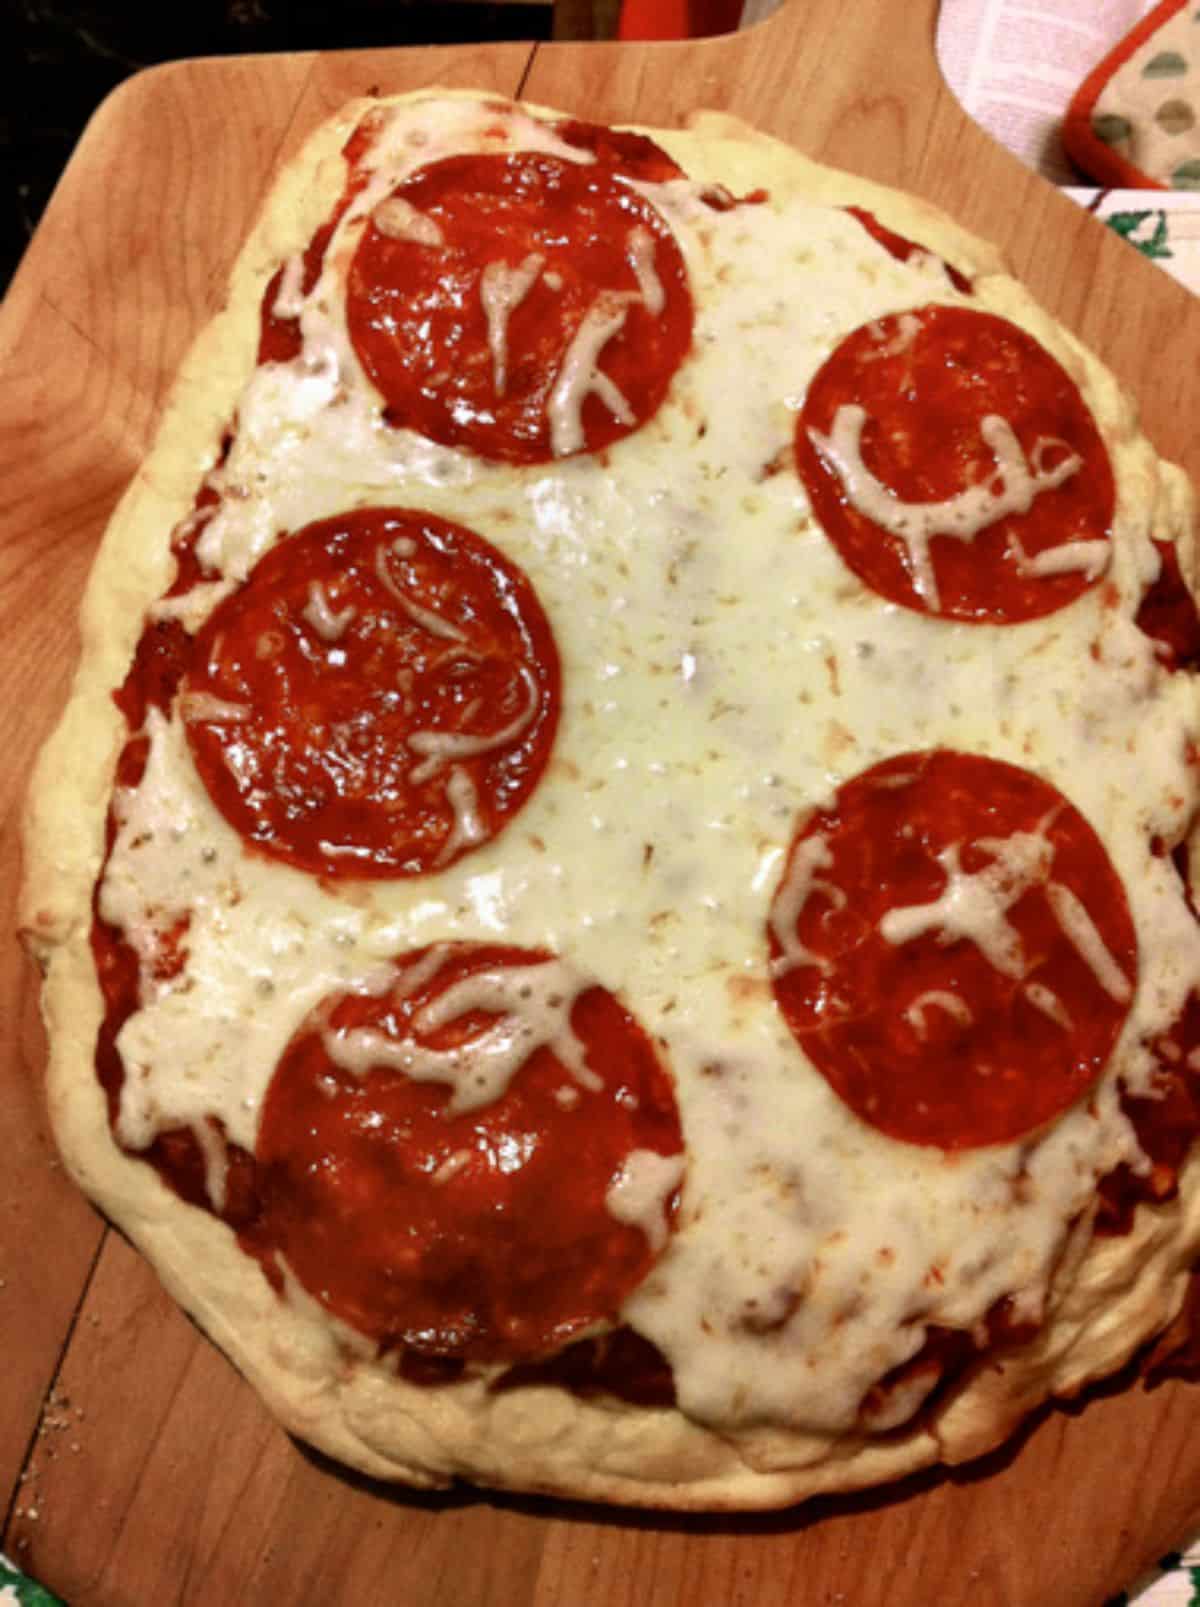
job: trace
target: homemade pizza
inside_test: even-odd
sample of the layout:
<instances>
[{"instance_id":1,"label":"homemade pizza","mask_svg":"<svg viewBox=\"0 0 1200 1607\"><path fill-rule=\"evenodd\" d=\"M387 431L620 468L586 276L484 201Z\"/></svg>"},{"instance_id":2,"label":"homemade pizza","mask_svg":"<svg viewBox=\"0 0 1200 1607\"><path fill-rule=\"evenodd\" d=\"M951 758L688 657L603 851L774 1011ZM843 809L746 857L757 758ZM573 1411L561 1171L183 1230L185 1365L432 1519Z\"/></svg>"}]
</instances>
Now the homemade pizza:
<instances>
[{"instance_id":1,"label":"homemade pizza","mask_svg":"<svg viewBox=\"0 0 1200 1607\"><path fill-rule=\"evenodd\" d=\"M617 131L483 95L440 93L354 103L278 179L217 317L188 356L152 451L110 524L84 603L82 667L30 792L23 930L45 973L51 1119L69 1168L291 1431L366 1473L428 1486L453 1480L681 1508L774 1506L971 1458L1001 1442L1033 1406L1187 1339L1190 1277L1200 1246L1200 936L1188 856L1200 795L1199 639L1191 494L1180 471L1158 460L1115 380L1006 273L992 251L919 201L816 165L730 119L702 114L687 131Z\"/></svg>"}]
</instances>

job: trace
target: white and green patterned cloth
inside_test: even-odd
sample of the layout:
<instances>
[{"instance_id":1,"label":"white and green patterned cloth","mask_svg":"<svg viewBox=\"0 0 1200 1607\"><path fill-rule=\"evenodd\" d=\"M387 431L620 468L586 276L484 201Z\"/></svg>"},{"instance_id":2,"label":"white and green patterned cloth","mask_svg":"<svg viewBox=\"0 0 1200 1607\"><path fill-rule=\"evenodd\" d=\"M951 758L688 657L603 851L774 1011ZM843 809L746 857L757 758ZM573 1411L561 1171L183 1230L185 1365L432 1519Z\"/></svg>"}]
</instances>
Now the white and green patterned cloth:
<instances>
[{"instance_id":1,"label":"white and green patterned cloth","mask_svg":"<svg viewBox=\"0 0 1200 1607\"><path fill-rule=\"evenodd\" d=\"M4 1554L0 1552L0 1607L63 1607L60 1599L29 1578Z\"/></svg>"},{"instance_id":2,"label":"white and green patterned cloth","mask_svg":"<svg viewBox=\"0 0 1200 1607\"><path fill-rule=\"evenodd\" d=\"M1200 294L1200 193L1141 190L1100 190L1089 188L1069 188L1064 192L1103 221L1130 244L1195 293Z\"/></svg>"},{"instance_id":3,"label":"white and green patterned cloth","mask_svg":"<svg viewBox=\"0 0 1200 1607\"><path fill-rule=\"evenodd\" d=\"M1130 1590L1115 1597L1105 1607L1200 1607L1200 1538L1184 1552L1171 1553L1162 1558L1148 1577L1136 1583Z\"/></svg>"}]
</instances>

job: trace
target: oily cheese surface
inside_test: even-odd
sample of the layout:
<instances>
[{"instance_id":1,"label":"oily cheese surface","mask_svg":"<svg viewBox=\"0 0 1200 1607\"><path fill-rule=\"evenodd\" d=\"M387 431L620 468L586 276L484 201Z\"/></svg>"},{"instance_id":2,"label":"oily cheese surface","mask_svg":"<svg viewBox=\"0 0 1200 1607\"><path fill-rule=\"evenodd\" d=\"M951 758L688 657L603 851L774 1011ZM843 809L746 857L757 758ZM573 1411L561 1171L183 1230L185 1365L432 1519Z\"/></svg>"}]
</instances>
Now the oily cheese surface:
<instances>
[{"instance_id":1,"label":"oily cheese surface","mask_svg":"<svg viewBox=\"0 0 1200 1607\"><path fill-rule=\"evenodd\" d=\"M1169 541L1192 579L1192 499L1180 473L1157 458L1113 378L1006 275L992 250L919 201L827 169L725 117L703 115L684 131L650 131L688 177L635 183L679 242L696 308L692 348L655 417L603 452L532 465L498 465L389 427L347 337L339 300L356 223L406 174L437 157L494 148L564 152L550 112L449 93L348 106L282 174L235 269L226 306L186 358L156 442L106 533L83 607L84 656L63 723L43 754L29 799L24 927L46 971L50 1107L60 1147L79 1183L149 1256L168 1288L242 1370L289 1429L364 1472L430 1486L454 1479L648 1505L763 1508L974 1457L1002 1440L1034 1405L1117 1369L1179 1310L1200 1236L1194 1158L1168 1203L1139 1207L1128 1235L1092 1238L1096 1179L1120 1166L1147 1168L1119 1092L1146 1093L1155 1073L1147 1045L1171 1029L1200 978L1200 936L1169 853L1187 838L1196 806L1194 682L1165 669L1133 621ZM181 1203L134 1153L162 1129L219 1116L230 1138L249 1151L277 1057L314 1004L409 949L466 939L560 952L618 996L659 1041L675 1081L687 1155L674 1230L652 1273L619 1314L671 1361L679 1404L650 1408L538 1386L495 1393L483 1373L435 1390L414 1385L289 1278L278 1295L217 1216ZM417 507L477 530L530 576L554 629L564 672L561 723L548 772L509 830L441 871L407 882L336 884L246 852L197 779L178 712L147 717L148 761L105 858L105 823L125 727L110 694L124 679L148 611L196 630L284 531L368 505ZM936 746L979 753L1042 775L1092 824L1124 886L1138 939L1138 984L1121 1037L1093 1093L1031 1138L952 1154L886 1139L842 1106L783 1024L770 993L766 916L796 825L858 773L897 754ZM789 454L811 376L850 331L928 305L986 310L1030 333L1071 375L1102 434L1115 473L1116 513L1105 581L1047 617L1001 627L936 620L883 601L849 573L817 524ZM103 868L102 909L133 940L148 921L191 920L186 987L156 989L122 1030L128 1077L114 1143L93 1060L103 1009L89 946L93 885ZM914 1358L928 1326L976 1332L999 1301L1038 1329L1032 1342L983 1353L931 1410L869 1427L859 1412L870 1387ZM303 250L343 195L342 145L369 111L385 130L299 313L304 348L293 360L255 367L264 285ZM168 543L207 477L223 501L200 541L207 582L163 606L175 567ZM902 263L874 242L845 209L860 207L925 250ZM701 198L712 184L766 200L718 211Z\"/></svg>"}]
</instances>

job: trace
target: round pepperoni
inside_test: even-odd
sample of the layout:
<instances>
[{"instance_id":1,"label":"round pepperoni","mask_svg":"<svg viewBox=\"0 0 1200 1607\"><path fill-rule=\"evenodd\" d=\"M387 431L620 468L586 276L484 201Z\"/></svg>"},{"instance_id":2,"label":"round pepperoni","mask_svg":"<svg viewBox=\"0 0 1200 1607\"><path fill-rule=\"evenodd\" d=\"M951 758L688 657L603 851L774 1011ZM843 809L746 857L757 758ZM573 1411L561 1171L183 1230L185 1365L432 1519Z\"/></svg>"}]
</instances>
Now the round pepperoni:
<instances>
[{"instance_id":1,"label":"round pepperoni","mask_svg":"<svg viewBox=\"0 0 1200 1607\"><path fill-rule=\"evenodd\" d=\"M241 587L215 609L198 636L179 700L196 766L217 807L251 845L314 874L336 877L410 876L441 869L496 835L529 796L548 761L560 704L559 663L551 631L529 582L516 566L476 534L443 520L408 510L364 509L310 525L271 548Z\"/></svg>"},{"instance_id":2,"label":"round pepperoni","mask_svg":"<svg viewBox=\"0 0 1200 1607\"><path fill-rule=\"evenodd\" d=\"M662 216L603 162L576 162L540 153L459 155L428 165L410 176L374 209L350 266L347 321L358 357L384 399L388 422L491 459L529 464L601 448L640 428L658 409L691 342L692 306L682 255Z\"/></svg>"},{"instance_id":3,"label":"round pepperoni","mask_svg":"<svg viewBox=\"0 0 1200 1607\"><path fill-rule=\"evenodd\" d=\"M769 915L768 934L775 997L795 1038L843 1101L868 1124L898 1140L955 1150L1007 1142L1048 1123L1086 1093L1101 1073L1126 1017L1137 980L1136 939L1123 887L1092 827L1056 789L1026 770L981 756L936 750L903 754L861 773L798 829Z\"/></svg>"},{"instance_id":4,"label":"round pepperoni","mask_svg":"<svg viewBox=\"0 0 1200 1607\"><path fill-rule=\"evenodd\" d=\"M799 416L795 438L797 467L822 526L851 570L884 598L913 609L964 621L1010 623L1040 617L1068 604L1098 579L1108 564L1115 491L1109 456L1079 390L1058 362L1034 338L1000 317L961 307L928 306L875 320L850 334L816 373Z\"/></svg>"},{"instance_id":5,"label":"round pepperoni","mask_svg":"<svg viewBox=\"0 0 1200 1607\"><path fill-rule=\"evenodd\" d=\"M381 1344L467 1360L514 1362L549 1355L586 1329L614 1318L622 1301L643 1279L669 1237L683 1166L681 1131L671 1083L647 1035L606 989L583 980L563 962L543 952L488 945L449 944L407 953L398 960L390 989L332 998L294 1038L278 1064L264 1104L256 1152L261 1213L248 1246L268 1264L277 1253L305 1288L334 1315Z\"/></svg>"}]
</instances>

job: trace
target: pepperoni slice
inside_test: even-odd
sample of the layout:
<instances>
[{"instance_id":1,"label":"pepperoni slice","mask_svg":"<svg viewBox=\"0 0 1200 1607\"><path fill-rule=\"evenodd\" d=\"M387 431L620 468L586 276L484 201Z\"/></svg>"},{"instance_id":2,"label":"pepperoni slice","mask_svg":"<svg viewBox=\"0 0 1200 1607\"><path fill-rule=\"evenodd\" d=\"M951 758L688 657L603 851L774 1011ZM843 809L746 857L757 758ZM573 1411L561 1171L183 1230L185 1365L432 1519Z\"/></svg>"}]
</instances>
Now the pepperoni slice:
<instances>
[{"instance_id":1,"label":"pepperoni slice","mask_svg":"<svg viewBox=\"0 0 1200 1607\"><path fill-rule=\"evenodd\" d=\"M690 347L693 313L683 259L672 234L657 211L603 162L575 162L540 153L457 155L419 169L375 208L351 263L346 308L350 335L361 362L385 401L387 421L490 459L529 464L605 447L643 425L662 404L673 375Z\"/></svg>"},{"instance_id":2,"label":"pepperoni slice","mask_svg":"<svg viewBox=\"0 0 1200 1607\"><path fill-rule=\"evenodd\" d=\"M854 206L849 206L844 209L895 259L903 263L915 256L933 256L925 247L885 227L869 210ZM940 260L953 286L962 293L969 294L972 290L971 282L957 269L942 259L936 259Z\"/></svg>"},{"instance_id":3,"label":"pepperoni slice","mask_svg":"<svg viewBox=\"0 0 1200 1607\"><path fill-rule=\"evenodd\" d=\"M848 335L814 377L798 420L795 441L796 464L819 521L849 567L883 598L918 611L971 622L1012 623L1040 617L1069 604L1097 580L1108 564L1115 493L1109 456L1079 390L1058 362L1032 337L1002 318L964 307L929 306L875 320Z\"/></svg>"},{"instance_id":4,"label":"pepperoni slice","mask_svg":"<svg viewBox=\"0 0 1200 1607\"><path fill-rule=\"evenodd\" d=\"M841 788L830 806L799 827L769 913L768 934L775 997L796 1040L846 1104L870 1126L905 1142L956 1150L1007 1142L1050 1122L1084 1094L1100 1075L1126 1017L1137 980L1136 938L1123 887L1092 827L1054 787L1024 769L974 754L937 750L903 754L864 771Z\"/></svg>"},{"instance_id":5,"label":"pepperoni slice","mask_svg":"<svg viewBox=\"0 0 1200 1607\"><path fill-rule=\"evenodd\" d=\"M364 509L310 525L269 550L242 586L215 609L198 636L179 702L197 769L218 808L251 845L314 874L335 877L410 876L441 869L496 835L530 795L548 760L560 704L559 661L550 628L530 584L515 565L472 531L425 514L403 510Z\"/></svg>"},{"instance_id":6,"label":"pepperoni slice","mask_svg":"<svg viewBox=\"0 0 1200 1607\"><path fill-rule=\"evenodd\" d=\"M543 951L454 943L410 952L399 958L390 990L332 998L293 1039L277 1067L265 1101L256 1152L261 1216L245 1243L267 1266L278 1254L306 1289L338 1318L382 1344L427 1355L512 1363L550 1355L584 1330L614 1318L622 1301L642 1281L668 1238L683 1167L681 1132L671 1082L647 1035L610 993Z\"/></svg>"}]
</instances>

